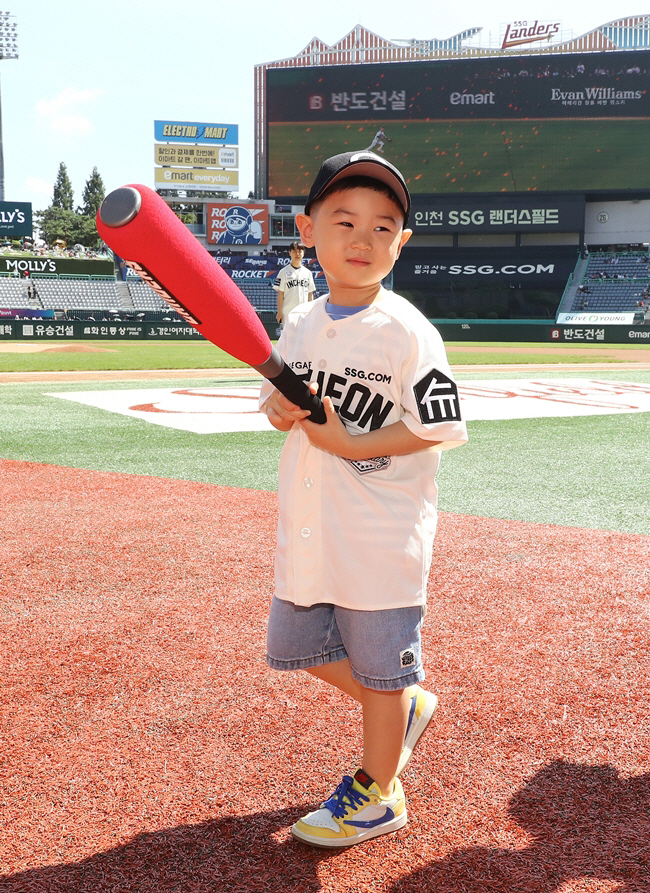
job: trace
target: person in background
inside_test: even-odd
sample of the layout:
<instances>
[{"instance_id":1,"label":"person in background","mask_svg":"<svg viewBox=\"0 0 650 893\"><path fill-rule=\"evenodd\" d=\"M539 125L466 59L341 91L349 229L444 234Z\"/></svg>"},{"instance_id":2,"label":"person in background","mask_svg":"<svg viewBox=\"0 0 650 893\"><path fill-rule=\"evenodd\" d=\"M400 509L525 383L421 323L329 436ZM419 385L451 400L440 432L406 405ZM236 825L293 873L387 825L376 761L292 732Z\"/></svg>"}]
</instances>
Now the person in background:
<instances>
[{"instance_id":1,"label":"person in background","mask_svg":"<svg viewBox=\"0 0 650 893\"><path fill-rule=\"evenodd\" d=\"M273 287L277 292L277 322L282 325L290 311L301 303L314 300L315 288L313 276L310 270L303 266L305 247L301 242L295 241L289 246L290 262L280 270L274 282Z\"/></svg>"}]
</instances>

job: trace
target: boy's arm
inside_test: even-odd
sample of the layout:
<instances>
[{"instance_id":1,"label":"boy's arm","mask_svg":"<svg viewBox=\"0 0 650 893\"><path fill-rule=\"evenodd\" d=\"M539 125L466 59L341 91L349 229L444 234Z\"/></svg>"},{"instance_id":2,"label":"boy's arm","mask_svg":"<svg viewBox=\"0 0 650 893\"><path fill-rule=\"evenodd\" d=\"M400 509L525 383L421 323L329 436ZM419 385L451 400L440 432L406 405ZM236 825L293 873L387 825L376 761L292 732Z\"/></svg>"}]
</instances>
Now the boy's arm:
<instances>
[{"instance_id":1,"label":"boy's arm","mask_svg":"<svg viewBox=\"0 0 650 893\"><path fill-rule=\"evenodd\" d=\"M387 455L392 456L405 455L429 449L440 442L425 440L412 433L404 423L400 421L364 434L352 435L340 420L329 397L325 397L323 401L326 417L326 424L320 425L307 421L305 412L302 419L295 418L301 425L313 445L346 459L361 460Z\"/></svg>"},{"instance_id":2,"label":"boy's arm","mask_svg":"<svg viewBox=\"0 0 650 893\"><path fill-rule=\"evenodd\" d=\"M282 320L283 302L284 292L280 290L277 290L277 306L276 321L281 324Z\"/></svg>"},{"instance_id":3,"label":"boy's arm","mask_svg":"<svg viewBox=\"0 0 650 893\"><path fill-rule=\"evenodd\" d=\"M364 434L352 435L345 427L334 408L330 397L325 397L323 401L327 421L322 425L307 421L309 411L300 409L275 389L263 406L271 424L278 430L286 432L292 428L294 423L300 423L313 445L347 459L368 459L386 455L397 456L426 450L436 445L438 441L425 440L412 433L404 423L400 421ZM315 393L318 386L313 382L309 388Z\"/></svg>"}]
</instances>

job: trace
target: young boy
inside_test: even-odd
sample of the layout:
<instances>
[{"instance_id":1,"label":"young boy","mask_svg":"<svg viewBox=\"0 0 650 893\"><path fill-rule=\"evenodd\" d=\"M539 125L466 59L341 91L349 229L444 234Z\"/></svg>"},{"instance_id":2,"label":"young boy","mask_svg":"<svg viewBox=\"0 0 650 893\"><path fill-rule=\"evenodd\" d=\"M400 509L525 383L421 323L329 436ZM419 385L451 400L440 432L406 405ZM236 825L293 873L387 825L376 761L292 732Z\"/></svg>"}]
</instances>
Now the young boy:
<instances>
[{"instance_id":1,"label":"young boy","mask_svg":"<svg viewBox=\"0 0 650 893\"><path fill-rule=\"evenodd\" d=\"M381 157L364 151L345 153L326 160L314 182L304 212L295 218L305 246L314 247L327 279L329 294L288 313L279 346L284 358L323 399L327 420L322 426L306 419L307 415L265 381L259 402L275 429L288 432L279 467L279 519L275 569L275 592L268 624L267 646L269 666L281 670L303 669L360 702L363 719L363 758L355 777L347 776L320 808L298 821L291 830L295 837L314 846L343 847L401 828L408 818L399 776L437 706L437 697L418 686L423 679L419 630L425 613L426 589L437 518L435 477L441 451L467 441L467 431L460 414L458 394L439 333L413 305L381 286L412 232L405 228L410 210L409 193L401 173Z\"/></svg>"}]
</instances>

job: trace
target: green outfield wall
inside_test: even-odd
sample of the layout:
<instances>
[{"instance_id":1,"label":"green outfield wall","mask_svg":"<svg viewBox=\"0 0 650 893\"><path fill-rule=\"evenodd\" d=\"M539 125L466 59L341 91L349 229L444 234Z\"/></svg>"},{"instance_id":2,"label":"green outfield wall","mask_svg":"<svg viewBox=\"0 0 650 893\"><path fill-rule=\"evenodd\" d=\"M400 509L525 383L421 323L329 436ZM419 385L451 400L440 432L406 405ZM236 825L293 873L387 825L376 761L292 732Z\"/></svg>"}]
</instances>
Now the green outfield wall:
<instances>
[{"instance_id":1,"label":"green outfield wall","mask_svg":"<svg viewBox=\"0 0 650 893\"><path fill-rule=\"evenodd\" d=\"M650 345L650 325L611 325L607 326L589 325L559 325L549 322L521 323L493 321L462 321L454 322L433 320L445 341L527 342L536 343L604 343ZM110 340L114 339L185 340L203 339L201 335L191 326L180 323L126 322L115 323L111 322L0 319L0 340L46 341L59 342L71 339ZM277 323L264 323L267 332L272 339L277 339Z\"/></svg>"}]
</instances>

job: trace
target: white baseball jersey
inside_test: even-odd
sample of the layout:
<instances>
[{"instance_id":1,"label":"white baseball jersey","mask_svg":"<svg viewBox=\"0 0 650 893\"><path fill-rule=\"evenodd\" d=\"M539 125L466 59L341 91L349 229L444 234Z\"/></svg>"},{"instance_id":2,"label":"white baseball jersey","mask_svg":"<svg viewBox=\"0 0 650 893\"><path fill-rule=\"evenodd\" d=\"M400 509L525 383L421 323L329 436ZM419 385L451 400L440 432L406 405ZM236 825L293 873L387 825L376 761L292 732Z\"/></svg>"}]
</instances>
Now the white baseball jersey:
<instances>
[{"instance_id":1,"label":"white baseball jersey","mask_svg":"<svg viewBox=\"0 0 650 893\"><path fill-rule=\"evenodd\" d=\"M291 309L299 304L309 300L309 294L315 291L314 279L310 270L302 265L297 268L290 263L280 270L273 284L273 288L283 293L282 313L284 320Z\"/></svg>"},{"instance_id":2,"label":"white baseball jersey","mask_svg":"<svg viewBox=\"0 0 650 893\"><path fill-rule=\"evenodd\" d=\"M367 151L377 148L381 149L384 145L386 138L385 133L382 129L377 132L374 137L372 142Z\"/></svg>"},{"instance_id":3,"label":"white baseball jersey","mask_svg":"<svg viewBox=\"0 0 650 893\"><path fill-rule=\"evenodd\" d=\"M467 428L461 417L458 393L439 333L415 307L395 293L384 291L371 307L334 322L326 313L326 297L296 308L284 328L279 344L281 354L299 376L319 383L320 397L329 395L350 433L360 434L401 420L417 437L441 443L431 449L402 456L385 456L363 461L347 460L312 446L303 430L295 424L288 434L279 465L279 518L275 570L275 590L278 598L300 605L328 603L359 610L376 610L424 604L437 518L437 490L435 479L441 451L466 442ZM262 408L273 390L269 382L264 382L259 400Z\"/></svg>"}]
</instances>

